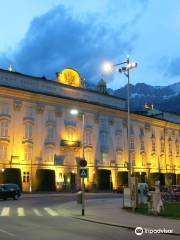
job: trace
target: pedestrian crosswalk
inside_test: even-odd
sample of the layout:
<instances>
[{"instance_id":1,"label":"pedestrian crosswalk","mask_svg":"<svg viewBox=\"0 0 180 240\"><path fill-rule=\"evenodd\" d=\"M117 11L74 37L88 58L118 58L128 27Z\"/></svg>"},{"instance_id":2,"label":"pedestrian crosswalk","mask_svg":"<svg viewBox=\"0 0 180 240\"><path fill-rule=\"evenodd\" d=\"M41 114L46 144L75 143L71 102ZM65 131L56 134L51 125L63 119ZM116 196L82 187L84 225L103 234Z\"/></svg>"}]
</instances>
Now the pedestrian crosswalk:
<instances>
[{"instance_id":1,"label":"pedestrian crosswalk","mask_svg":"<svg viewBox=\"0 0 180 240\"><path fill-rule=\"evenodd\" d=\"M4 208L0 208L0 217L18 216L19 217L31 216L34 215L38 217L47 216L55 217L60 216L64 216L63 212L62 210L62 214L59 214L57 210L52 209L48 207L40 208L41 209L35 208L29 208L19 207L15 208L7 207L2 207Z\"/></svg>"}]
</instances>

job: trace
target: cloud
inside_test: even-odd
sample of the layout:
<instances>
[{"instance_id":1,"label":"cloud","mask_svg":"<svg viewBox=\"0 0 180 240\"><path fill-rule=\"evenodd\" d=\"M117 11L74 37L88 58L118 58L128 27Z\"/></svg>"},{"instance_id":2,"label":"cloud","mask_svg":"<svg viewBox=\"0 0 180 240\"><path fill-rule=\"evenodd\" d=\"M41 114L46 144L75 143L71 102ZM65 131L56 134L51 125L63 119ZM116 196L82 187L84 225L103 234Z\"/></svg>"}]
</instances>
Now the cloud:
<instances>
[{"instance_id":1,"label":"cloud","mask_svg":"<svg viewBox=\"0 0 180 240\"><path fill-rule=\"evenodd\" d=\"M71 67L77 69L88 81L95 82L99 80L101 74L100 71L100 67L102 62L107 59L115 61L120 59L124 52L130 53L133 48L132 42L138 37L135 35L129 36L126 40L120 24L118 29L112 28L110 23L99 21L99 17L92 15L87 15L85 19L79 18L72 14L70 10L60 5L39 17L37 17L31 22L30 27L22 41L18 45L15 51L12 52L11 56L4 56L7 62L13 63L15 70L21 72L37 76L46 76L51 79L55 79L55 73L66 67ZM126 25L128 27L128 21Z\"/></svg>"},{"instance_id":2,"label":"cloud","mask_svg":"<svg viewBox=\"0 0 180 240\"><path fill-rule=\"evenodd\" d=\"M176 77L180 76L180 57L175 57L177 58L170 59L172 60L166 59L166 62L164 61L165 62L163 67L165 68L165 72L164 70L166 76L171 77Z\"/></svg>"}]
</instances>

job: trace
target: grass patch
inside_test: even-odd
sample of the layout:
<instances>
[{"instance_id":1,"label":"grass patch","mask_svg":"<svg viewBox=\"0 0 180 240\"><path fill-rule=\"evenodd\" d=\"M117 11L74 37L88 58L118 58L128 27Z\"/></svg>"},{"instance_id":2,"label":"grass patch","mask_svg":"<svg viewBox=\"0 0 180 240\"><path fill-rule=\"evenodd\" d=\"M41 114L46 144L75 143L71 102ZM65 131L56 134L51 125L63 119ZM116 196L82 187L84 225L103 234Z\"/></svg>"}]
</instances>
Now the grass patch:
<instances>
[{"instance_id":1,"label":"grass patch","mask_svg":"<svg viewBox=\"0 0 180 240\"><path fill-rule=\"evenodd\" d=\"M180 219L180 202L176 203L178 202L175 202L171 203L165 203L164 206L164 211L161 211L160 216L171 218L173 218ZM148 210L147 204L141 204L137 209L136 207L135 212L138 213L142 214L149 215Z\"/></svg>"}]
</instances>

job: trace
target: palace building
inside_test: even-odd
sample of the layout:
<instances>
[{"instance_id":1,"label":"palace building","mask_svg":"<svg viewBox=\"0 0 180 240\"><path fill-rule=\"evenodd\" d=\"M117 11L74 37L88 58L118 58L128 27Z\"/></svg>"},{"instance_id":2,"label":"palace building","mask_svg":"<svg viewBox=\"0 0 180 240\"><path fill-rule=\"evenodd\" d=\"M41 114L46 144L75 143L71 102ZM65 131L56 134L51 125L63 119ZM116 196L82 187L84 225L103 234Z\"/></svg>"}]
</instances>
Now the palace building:
<instances>
[{"instance_id":1,"label":"palace building","mask_svg":"<svg viewBox=\"0 0 180 240\"><path fill-rule=\"evenodd\" d=\"M70 191L80 188L79 162L83 155L87 161L88 176L85 180L86 189L92 190L96 189L105 190L116 189L127 184L128 179L127 120L126 99L116 97L108 94L103 79L98 83L97 90L91 90L86 88L79 75L74 69L66 69L56 74L56 80L48 80L44 77L40 78L26 75L10 70L0 70L0 183L11 182L16 182L22 186L23 191L49 190ZM162 185L180 184L180 116L149 109L143 112L131 113L130 140L130 152L132 172L140 181L147 181L151 186L159 179ZM77 109L80 114L73 115L69 112L73 109Z\"/></svg>"}]
</instances>

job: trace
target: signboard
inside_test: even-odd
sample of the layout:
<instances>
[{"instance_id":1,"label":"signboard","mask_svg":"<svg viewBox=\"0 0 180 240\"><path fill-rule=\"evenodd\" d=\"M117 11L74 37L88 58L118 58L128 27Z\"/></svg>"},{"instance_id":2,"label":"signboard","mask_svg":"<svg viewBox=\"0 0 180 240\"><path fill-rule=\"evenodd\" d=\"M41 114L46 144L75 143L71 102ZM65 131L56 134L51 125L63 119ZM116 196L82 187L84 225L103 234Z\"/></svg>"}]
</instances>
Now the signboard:
<instances>
[{"instance_id":1,"label":"signboard","mask_svg":"<svg viewBox=\"0 0 180 240\"><path fill-rule=\"evenodd\" d=\"M79 163L81 167L86 167L87 165L87 161L85 159L81 159Z\"/></svg>"},{"instance_id":2,"label":"signboard","mask_svg":"<svg viewBox=\"0 0 180 240\"><path fill-rule=\"evenodd\" d=\"M80 169L80 177L83 178L87 178L88 176L88 169L86 168L82 168L84 169Z\"/></svg>"}]
</instances>

